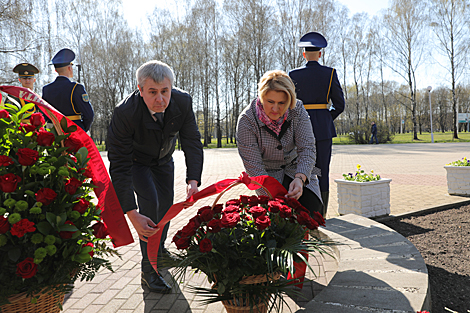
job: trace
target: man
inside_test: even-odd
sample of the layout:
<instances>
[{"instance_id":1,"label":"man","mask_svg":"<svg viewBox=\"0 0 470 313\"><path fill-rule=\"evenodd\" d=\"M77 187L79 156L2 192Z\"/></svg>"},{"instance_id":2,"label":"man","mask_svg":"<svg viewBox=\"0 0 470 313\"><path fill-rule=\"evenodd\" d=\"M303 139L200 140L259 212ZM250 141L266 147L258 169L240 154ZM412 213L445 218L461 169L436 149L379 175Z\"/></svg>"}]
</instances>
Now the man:
<instances>
[{"instance_id":1,"label":"man","mask_svg":"<svg viewBox=\"0 0 470 313\"><path fill-rule=\"evenodd\" d=\"M85 131L89 130L93 121L94 116L94 112L89 100L89 97L83 85L79 83L70 81L73 76L72 62L75 58L75 53L71 50L66 48L61 50L52 58L51 62L54 66L58 76L55 81L43 87L43 91L42 98L54 107L60 112L74 122Z\"/></svg>"},{"instance_id":2,"label":"man","mask_svg":"<svg viewBox=\"0 0 470 313\"><path fill-rule=\"evenodd\" d=\"M295 83L296 87L297 98L303 101L305 107L309 113L316 142L316 150L317 154L316 167L321 168L321 175L319 178L320 189L323 202L323 216L326 217L329 194L329 166L331 158L332 142L332 138L336 137L336 133L333 121L339 114L343 112L345 105L342 89L337 77L335 69L320 65L318 62L322 54L321 49L327 46L327 41L322 35L316 32L311 32L304 35L300 40L298 46L304 48L303 55L307 62L304 66L290 71L289 75Z\"/></svg>"},{"instance_id":3,"label":"man","mask_svg":"<svg viewBox=\"0 0 470 313\"><path fill-rule=\"evenodd\" d=\"M141 66L136 73L138 89L118 104L114 111L108 131L107 143L111 178L122 208L139 234L142 257L142 284L154 292L165 293L170 292L171 288L160 275L154 271L148 259L147 250L147 239L159 231L155 227L172 205L174 194L174 165L172 155L175 149L176 137L178 133L185 156L187 169L186 173L187 193L188 197L197 192L200 184L203 162L203 152L198 129L192 107L192 97L187 93L173 87L174 79L173 71L167 64L157 61L149 61ZM169 224L162 229L162 234L158 256L170 255L164 246ZM135 201L134 190L137 196L138 209Z\"/></svg>"},{"instance_id":4,"label":"man","mask_svg":"<svg viewBox=\"0 0 470 313\"><path fill-rule=\"evenodd\" d=\"M33 91L34 85L36 81L35 74L39 74L39 70L33 65L28 63L20 63L13 68L13 72L18 74L19 76L18 80L22 86L29 89ZM17 106L20 108L27 104L24 99L22 99L9 95L6 102ZM27 112L29 113L33 113L37 111L35 106Z\"/></svg>"},{"instance_id":5,"label":"man","mask_svg":"<svg viewBox=\"0 0 470 313\"><path fill-rule=\"evenodd\" d=\"M377 133L377 127L375 122L373 121L371 125L371 136L369 144L373 144L373 140L375 137L376 144L378 144Z\"/></svg>"}]
</instances>

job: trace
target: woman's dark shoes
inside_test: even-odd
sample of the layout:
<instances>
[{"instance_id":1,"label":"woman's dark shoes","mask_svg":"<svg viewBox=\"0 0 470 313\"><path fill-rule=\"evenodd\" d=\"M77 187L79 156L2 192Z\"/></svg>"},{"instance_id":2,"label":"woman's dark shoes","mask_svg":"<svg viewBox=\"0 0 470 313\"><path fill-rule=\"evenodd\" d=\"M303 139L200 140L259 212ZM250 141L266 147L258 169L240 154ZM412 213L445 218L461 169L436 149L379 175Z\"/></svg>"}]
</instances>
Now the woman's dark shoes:
<instances>
[{"instance_id":1,"label":"woman's dark shoes","mask_svg":"<svg viewBox=\"0 0 470 313\"><path fill-rule=\"evenodd\" d=\"M162 276L155 272L146 273L142 272L141 275L141 282L143 286L146 286L153 292L166 294L171 292L171 286L164 280Z\"/></svg>"}]
</instances>

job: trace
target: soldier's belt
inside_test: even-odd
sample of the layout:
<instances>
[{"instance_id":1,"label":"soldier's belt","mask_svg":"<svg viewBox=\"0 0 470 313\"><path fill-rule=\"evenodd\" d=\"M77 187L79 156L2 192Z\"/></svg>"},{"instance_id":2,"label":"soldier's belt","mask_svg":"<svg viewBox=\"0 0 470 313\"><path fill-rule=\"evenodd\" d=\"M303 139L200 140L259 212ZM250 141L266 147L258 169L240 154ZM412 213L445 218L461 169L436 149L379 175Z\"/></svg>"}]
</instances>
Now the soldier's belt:
<instances>
[{"instance_id":1,"label":"soldier's belt","mask_svg":"<svg viewBox=\"0 0 470 313\"><path fill-rule=\"evenodd\" d=\"M304 104L305 109L328 109L328 105L326 104Z\"/></svg>"},{"instance_id":2,"label":"soldier's belt","mask_svg":"<svg viewBox=\"0 0 470 313\"><path fill-rule=\"evenodd\" d=\"M69 116L65 116L71 120L81 120L81 115L73 115Z\"/></svg>"}]
</instances>

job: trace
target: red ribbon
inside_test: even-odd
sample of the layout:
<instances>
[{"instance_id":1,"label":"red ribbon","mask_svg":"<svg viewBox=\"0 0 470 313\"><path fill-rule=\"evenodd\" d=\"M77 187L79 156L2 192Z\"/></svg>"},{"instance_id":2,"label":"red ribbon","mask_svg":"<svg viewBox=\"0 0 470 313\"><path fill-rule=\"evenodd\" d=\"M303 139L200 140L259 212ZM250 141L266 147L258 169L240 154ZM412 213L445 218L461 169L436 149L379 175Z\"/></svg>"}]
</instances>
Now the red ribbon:
<instances>
[{"instance_id":1,"label":"red ribbon","mask_svg":"<svg viewBox=\"0 0 470 313\"><path fill-rule=\"evenodd\" d=\"M273 197L283 197L287 192L285 188L273 177L265 175L253 177L250 178L244 171L238 179L225 179L205 188L192 196L186 201L174 204L158 224L157 227L162 230L164 226L181 212L185 208L192 206L196 201L221 192L233 183L238 182L244 183L248 189L253 190L261 188L261 186L253 182L257 182L266 188L270 192ZM150 262L157 273L157 258L160 245L161 235L161 231L159 231L157 233L148 239L147 252ZM297 279L302 279L306 271L306 264L302 262L300 263L295 262L295 268L296 270L292 278Z\"/></svg>"},{"instance_id":2,"label":"red ribbon","mask_svg":"<svg viewBox=\"0 0 470 313\"><path fill-rule=\"evenodd\" d=\"M98 150L92 139L86 133L82 128L77 126L77 130L74 133L74 137L80 141L87 148L90 159L89 164L92 175L92 183L98 187L94 189L95 194L98 199L98 205L102 210L101 216L115 247L127 245L134 241L123 212L105 166ZM60 122L65 117L67 121L68 126L76 124L67 118L40 97L35 93L24 87L10 86L0 86L0 90L29 102L36 104L43 114L51 118L45 108L49 109Z\"/></svg>"}]
</instances>

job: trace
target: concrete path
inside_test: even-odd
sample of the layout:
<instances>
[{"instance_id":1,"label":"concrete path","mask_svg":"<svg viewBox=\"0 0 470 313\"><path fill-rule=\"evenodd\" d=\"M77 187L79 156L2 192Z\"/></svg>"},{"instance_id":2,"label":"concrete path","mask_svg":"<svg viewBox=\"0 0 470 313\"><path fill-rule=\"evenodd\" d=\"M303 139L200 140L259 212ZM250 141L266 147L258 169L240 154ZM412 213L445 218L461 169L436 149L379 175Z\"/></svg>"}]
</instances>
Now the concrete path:
<instances>
[{"instance_id":1,"label":"concrete path","mask_svg":"<svg viewBox=\"0 0 470 313\"><path fill-rule=\"evenodd\" d=\"M358 163L368 172L372 169L385 178L391 178L391 215L397 215L470 201L469 197L451 196L447 194L446 175L443 165L464 157L470 158L470 143L439 143L435 144L369 145L333 145L330 181L330 203L327 217L338 217L335 179L342 178L343 173L354 172ZM207 313L216 312L225 312L221 303L202 306L197 302L198 298L184 287L188 285L208 285L203 276L194 276L183 285L177 286L172 294L166 295L151 293L140 286L140 251L137 234L131 226L136 243L119 248L123 260L113 260L114 273L103 271L91 282L77 282L72 294L68 295L64 307L64 312L70 313L117 312L137 313L146 312L158 313L169 312L181 313L190 312ZM237 178L244 169L236 149L209 149L204 151L205 160L201 189L225 178ZM337 267L335 260L318 258L316 265L319 274L317 280L304 288L304 294L311 297L319 292L331 279ZM186 191L184 154L180 151L174 153L175 167L175 203L184 200ZM174 233L185 225L200 206L213 204L214 196L200 201L192 208L184 211L171 223L167 245L170 249L175 249L170 242ZM244 186L238 186L225 194L219 203L243 194L251 194ZM286 299L293 311L303 307L307 301L298 299ZM165 278L170 279L171 272L164 271ZM103 159L108 166L106 153L102 153Z\"/></svg>"}]
</instances>

